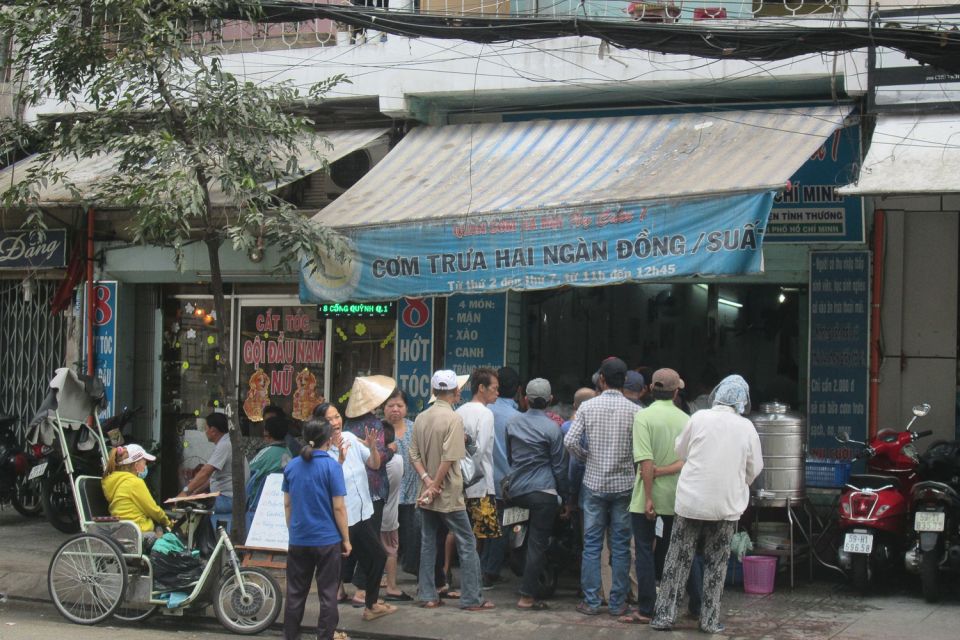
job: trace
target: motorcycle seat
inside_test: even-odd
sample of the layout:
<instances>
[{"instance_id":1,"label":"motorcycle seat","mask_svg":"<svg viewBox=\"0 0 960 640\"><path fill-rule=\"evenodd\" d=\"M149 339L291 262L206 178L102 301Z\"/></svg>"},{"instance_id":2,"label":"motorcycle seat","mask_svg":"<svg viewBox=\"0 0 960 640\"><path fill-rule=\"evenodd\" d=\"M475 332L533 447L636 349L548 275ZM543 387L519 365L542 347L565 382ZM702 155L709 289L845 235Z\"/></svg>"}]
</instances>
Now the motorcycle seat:
<instances>
[{"instance_id":1,"label":"motorcycle seat","mask_svg":"<svg viewBox=\"0 0 960 640\"><path fill-rule=\"evenodd\" d=\"M894 476L879 474L854 474L850 476L847 484L860 489L879 489L885 486L891 486L895 489L899 491L902 487L900 480Z\"/></svg>"}]
</instances>

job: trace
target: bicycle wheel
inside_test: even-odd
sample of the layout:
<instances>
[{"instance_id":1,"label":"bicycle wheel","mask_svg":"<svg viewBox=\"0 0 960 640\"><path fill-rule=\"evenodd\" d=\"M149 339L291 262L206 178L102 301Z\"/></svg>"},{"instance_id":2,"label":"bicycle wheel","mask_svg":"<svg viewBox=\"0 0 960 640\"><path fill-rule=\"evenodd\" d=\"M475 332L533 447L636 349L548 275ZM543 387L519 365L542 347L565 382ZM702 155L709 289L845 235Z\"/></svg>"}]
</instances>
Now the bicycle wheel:
<instances>
[{"instance_id":1,"label":"bicycle wheel","mask_svg":"<svg viewBox=\"0 0 960 640\"><path fill-rule=\"evenodd\" d=\"M280 614L282 606L282 593L276 580L264 570L251 567L244 567L239 570L245 594L241 592L235 572L230 571L222 577L213 601L214 610L218 619L225 628L234 633L246 635L259 633L271 625Z\"/></svg>"},{"instance_id":2,"label":"bicycle wheel","mask_svg":"<svg viewBox=\"0 0 960 640\"><path fill-rule=\"evenodd\" d=\"M48 572L48 588L52 601L59 612L70 621L79 624L96 624L113 614L121 603L126 590L127 570L120 550L114 542L104 536L84 533L72 537L63 543L54 554Z\"/></svg>"},{"instance_id":3,"label":"bicycle wheel","mask_svg":"<svg viewBox=\"0 0 960 640\"><path fill-rule=\"evenodd\" d=\"M121 621L130 623L139 622L148 618L156 611L158 605L141 605L122 603L112 614L114 618Z\"/></svg>"}]
</instances>

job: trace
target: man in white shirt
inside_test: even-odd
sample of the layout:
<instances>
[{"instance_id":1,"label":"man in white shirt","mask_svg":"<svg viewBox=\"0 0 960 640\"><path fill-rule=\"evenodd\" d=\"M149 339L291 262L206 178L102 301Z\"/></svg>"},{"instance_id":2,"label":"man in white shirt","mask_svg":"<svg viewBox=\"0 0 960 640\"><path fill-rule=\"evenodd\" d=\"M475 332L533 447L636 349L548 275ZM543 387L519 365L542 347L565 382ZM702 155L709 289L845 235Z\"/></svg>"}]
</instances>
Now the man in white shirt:
<instances>
[{"instance_id":1,"label":"man in white shirt","mask_svg":"<svg viewBox=\"0 0 960 640\"><path fill-rule=\"evenodd\" d=\"M496 509L493 461L494 449L494 413L486 406L496 401L499 396L499 384L496 372L490 368L482 367L474 370L470 378L471 400L459 407L456 411L463 421L464 431L476 445L477 451L475 458L481 461L482 478L465 489L466 507L477 540L478 552L482 550L484 540L500 537L501 533Z\"/></svg>"}]
</instances>

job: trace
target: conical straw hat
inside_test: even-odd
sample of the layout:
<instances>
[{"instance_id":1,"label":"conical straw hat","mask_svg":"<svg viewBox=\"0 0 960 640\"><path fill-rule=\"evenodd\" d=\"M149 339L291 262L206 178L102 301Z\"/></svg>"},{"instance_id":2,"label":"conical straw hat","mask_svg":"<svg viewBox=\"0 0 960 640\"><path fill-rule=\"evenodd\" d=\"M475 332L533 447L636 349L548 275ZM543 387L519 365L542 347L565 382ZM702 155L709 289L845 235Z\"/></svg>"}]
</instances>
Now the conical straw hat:
<instances>
[{"instance_id":1,"label":"conical straw hat","mask_svg":"<svg viewBox=\"0 0 960 640\"><path fill-rule=\"evenodd\" d=\"M462 374L457 376L457 381L458 389L462 390L470 378L470 374ZM432 403L436 401L435 395L432 392L428 402L428 403Z\"/></svg>"},{"instance_id":2,"label":"conical straw hat","mask_svg":"<svg viewBox=\"0 0 960 640\"><path fill-rule=\"evenodd\" d=\"M383 404L396 387L396 382L392 378L382 375L374 375L355 378L345 412L347 418L354 418L372 411Z\"/></svg>"}]
</instances>

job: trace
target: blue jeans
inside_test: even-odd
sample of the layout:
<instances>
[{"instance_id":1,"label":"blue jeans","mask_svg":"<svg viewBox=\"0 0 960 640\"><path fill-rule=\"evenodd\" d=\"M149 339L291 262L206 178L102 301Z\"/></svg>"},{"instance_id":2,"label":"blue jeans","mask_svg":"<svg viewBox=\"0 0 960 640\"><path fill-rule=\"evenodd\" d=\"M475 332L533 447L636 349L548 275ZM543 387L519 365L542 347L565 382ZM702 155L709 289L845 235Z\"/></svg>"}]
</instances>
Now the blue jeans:
<instances>
[{"instance_id":1,"label":"blue jeans","mask_svg":"<svg viewBox=\"0 0 960 640\"><path fill-rule=\"evenodd\" d=\"M231 530L232 518L233 500L232 496L221 495L215 498L214 506L213 510L214 512L210 519L215 533L218 524L223 526L229 534ZM248 528L247 533L250 533Z\"/></svg>"},{"instance_id":2,"label":"blue jeans","mask_svg":"<svg viewBox=\"0 0 960 640\"><path fill-rule=\"evenodd\" d=\"M581 569L581 587L584 594L584 602L590 609L598 609L601 605L600 591L601 587L600 560L605 533L609 528L612 572L612 587L608 598L609 612L616 614L626 609L626 598L629 588L629 579L631 524L629 508L631 497L631 490L617 493L604 493L594 492L584 485L582 489L584 522L584 538Z\"/></svg>"},{"instance_id":3,"label":"blue jeans","mask_svg":"<svg viewBox=\"0 0 960 640\"><path fill-rule=\"evenodd\" d=\"M657 541L655 533L657 520L649 520L644 514L632 513L632 518L636 557L635 562L638 585L638 613L648 617L653 617L656 603L656 580L662 571L669 544L674 516L660 516L663 521L663 536ZM699 618L703 593L703 563L702 556L697 554L694 558L690 574L686 582L686 588L688 596L688 610ZM652 548L656 539L656 549Z\"/></svg>"},{"instance_id":4,"label":"blue jeans","mask_svg":"<svg viewBox=\"0 0 960 640\"><path fill-rule=\"evenodd\" d=\"M482 604L481 591L480 563L476 549L476 541L471 524L465 510L444 513L420 508L422 521L420 567L418 578L418 599L422 602L431 602L439 600L434 577L434 566L437 553L437 529L442 522L454 536L461 569L460 582L460 604L462 608L476 606Z\"/></svg>"}]
</instances>

